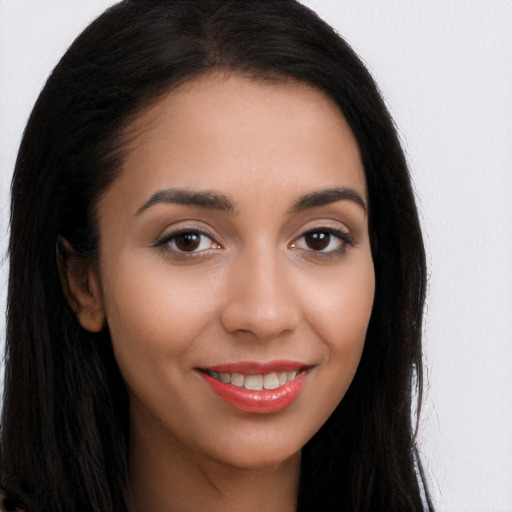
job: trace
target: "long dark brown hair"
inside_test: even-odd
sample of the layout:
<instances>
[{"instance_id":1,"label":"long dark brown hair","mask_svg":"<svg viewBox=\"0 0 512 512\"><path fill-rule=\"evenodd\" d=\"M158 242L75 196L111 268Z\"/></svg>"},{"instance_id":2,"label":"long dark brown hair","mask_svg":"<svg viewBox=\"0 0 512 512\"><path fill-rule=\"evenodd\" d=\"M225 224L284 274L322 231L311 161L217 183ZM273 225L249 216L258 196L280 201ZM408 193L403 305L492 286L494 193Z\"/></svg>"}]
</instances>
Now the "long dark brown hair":
<instances>
[{"instance_id":1,"label":"long dark brown hair","mask_svg":"<svg viewBox=\"0 0 512 512\"><path fill-rule=\"evenodd\" d=\"M433 510L416 445L415 427L421 407L422 381L421 338L426 271L422 237L407 165L393 123L371 75L345 41L310 10L293 0L125 0L106 11L77 38L50 76L30 116L18 156L12 187L12 200L5 385L0 452L1 484L13 495L24 498L31 510L45 512L122 512L132 510L127 472L127 393L112 352L108 330L94 335L81 328L61 291L56 259L66 254L56 241L63 236L86 262L97 257L98 241L95 204L119 171L123 160L122 130L142 111L173 87L202 74L218 70L264 80L292 79L314 85L335 101L349 123L360 148L368 187L370 236L376 279L375 300L361 362L346 396L322 428L303 449L298 510L405 512ZM412 397L416 392L416 422L411 422Z\"/></svg>"}]
</instances>

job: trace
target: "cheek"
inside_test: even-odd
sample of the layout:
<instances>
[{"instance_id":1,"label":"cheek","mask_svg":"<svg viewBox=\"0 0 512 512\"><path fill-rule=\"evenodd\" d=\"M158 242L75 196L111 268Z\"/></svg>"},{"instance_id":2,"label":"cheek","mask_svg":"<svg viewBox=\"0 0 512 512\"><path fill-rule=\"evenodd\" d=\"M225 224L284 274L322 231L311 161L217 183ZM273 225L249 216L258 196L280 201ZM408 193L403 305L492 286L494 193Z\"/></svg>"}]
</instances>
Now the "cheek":
<instances>
[{"instance_id":1,"label":"cheek","mask_svg":"<svg viewBox=\"0 0 512 512\"><path fill-rule=\"evenodd\" d=\"M330 273L326 273L315 283L309 283L308 292L308 309L309 322L321 334L323 339L334 349L337 347L342 348L344 344L351 345L350 340L356 341L364 338L372 309L375 289L375 280L373 262L368 251L360 255L356 255L349 260L346 265L341 265Z\"/></svg>"},{"instance_id":2,"label":"cheek","mask_svg":"<svg viewBox=\"0 0 512 512\"><path fill-rule=\"evenodd\" d=\"M185 368L201 348L195 346L195 341L201 331L213 321L217 292L214 279L207 274L200 276L194 275L193 267L173 268L161 258L118 258L114 271L107 278L104 292L106 317L119 366L129 372L139 372L142 366L148 372L150 366L155 366L150 371L155 371L162 361L168 361L170 356L176 363L176 369Z\"/></svg>"},{"instance_id":3,"label":"cheek","mask_svg":"<svg viewBox=\"0 0 512 512\"><path fill-rule=\"evenodd\" d=\"M326 349L324 369L330 386L329 391L325 396L332 397L336 405L346 392L356 371L361 357L373 304L375 285L373 262L369 254L354 264L338 269L335 274L324 280L320 288L316 287L315 292L309 294L309 306L307 310L308 324L322 342Z\"/></svg>"}]
</instances>

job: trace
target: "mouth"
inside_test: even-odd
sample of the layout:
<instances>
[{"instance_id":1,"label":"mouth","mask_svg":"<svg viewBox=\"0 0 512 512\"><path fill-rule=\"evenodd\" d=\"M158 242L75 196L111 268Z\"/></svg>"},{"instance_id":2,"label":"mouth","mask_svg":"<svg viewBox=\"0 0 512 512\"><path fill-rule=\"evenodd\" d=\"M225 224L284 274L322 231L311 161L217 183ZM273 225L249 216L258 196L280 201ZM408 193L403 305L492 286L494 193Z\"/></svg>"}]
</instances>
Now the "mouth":
<instances>
[{"instance_id":1,"label":"mouth","mask_svg":"<svg viewBox=\"0 0 512 512\"><path fill-rule=\"evenodd\" d=\"M246 375L236 372L221 372L205 370L206 374L222 383L231 385L248 390L256 391L267 390L274 390L294 380L301 371L307 370L303 368L298 370L284 371L277 372L275 371L264 374L252 374Z\"/></svg>"},{"instance_id":2,"label":"mouth","mask_svg":"<svg viewBox=\"0 0 512 512\"><path fill-rule=\"evenodd\" d=\"M259 363L249 362L204 368L197 368L199 375L208 383L215 393L221 397L229 404L237 409L247 412L256 413L265 413L276 412L289 406L295 399L303 387L308 373L314 367L292 362Z\"/></svg>"}]
</instances>

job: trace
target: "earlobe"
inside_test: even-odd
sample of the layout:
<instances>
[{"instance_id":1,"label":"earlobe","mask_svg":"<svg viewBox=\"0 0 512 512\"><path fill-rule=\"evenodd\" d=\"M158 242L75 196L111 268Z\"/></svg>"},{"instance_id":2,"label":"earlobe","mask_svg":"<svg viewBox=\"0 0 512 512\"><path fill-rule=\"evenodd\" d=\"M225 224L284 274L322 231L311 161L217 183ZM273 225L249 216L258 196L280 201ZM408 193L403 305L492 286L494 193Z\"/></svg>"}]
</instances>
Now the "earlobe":
<instances>
[{"instance_id":1,"label":"earlobe","mask_svg":"<svg viewBox=\"0 0 512 512\"><path fill-rule=\"evenodd\" d=\"M59 236L56 246L56 259L63 293L68 304L75 313L81 326L91 332L99 332L105 328L106 324L99 272L96 264L84 260L83 256L77 254L69 242L64 238Z\"/></svg>"}]
</instances>

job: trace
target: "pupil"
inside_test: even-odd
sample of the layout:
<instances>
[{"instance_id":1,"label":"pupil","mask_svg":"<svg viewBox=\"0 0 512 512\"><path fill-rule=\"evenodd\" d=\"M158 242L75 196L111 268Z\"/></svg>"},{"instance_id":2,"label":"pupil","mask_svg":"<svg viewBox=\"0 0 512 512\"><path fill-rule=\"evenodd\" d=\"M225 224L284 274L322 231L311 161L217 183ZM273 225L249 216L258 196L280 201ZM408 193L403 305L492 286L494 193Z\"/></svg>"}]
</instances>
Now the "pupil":
<instances>
[{"instance_id":1,"label":"pupil","mask_svg":"<svg viewBox=\"0 0 512 512\"><path fill-rule=\"evenodd\" d=\"M175 240L176 245L180 250L185 251L193 251L199 246L200 242L200 235L191 232L189 233L183 233L177 236Z\"/></svg>"},{"instance_id":2,"label":"pupil","mask_svg":"<svg viewBox=\"0 0 512 512\"><path fill-rule=\"evenodd\" d=\"M329 245L330 239L330 234L323 232L314 232L305 235L305 239L307 246L311 249L316 251L325 249Z\"/></svg>"}]
</instances>

